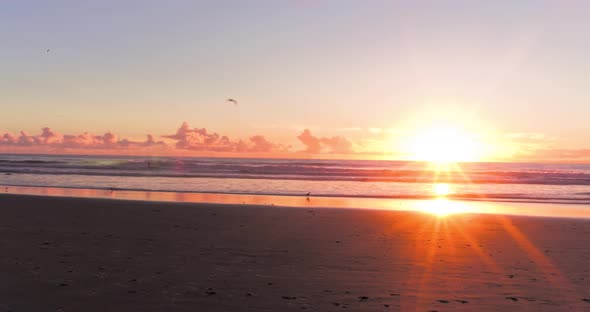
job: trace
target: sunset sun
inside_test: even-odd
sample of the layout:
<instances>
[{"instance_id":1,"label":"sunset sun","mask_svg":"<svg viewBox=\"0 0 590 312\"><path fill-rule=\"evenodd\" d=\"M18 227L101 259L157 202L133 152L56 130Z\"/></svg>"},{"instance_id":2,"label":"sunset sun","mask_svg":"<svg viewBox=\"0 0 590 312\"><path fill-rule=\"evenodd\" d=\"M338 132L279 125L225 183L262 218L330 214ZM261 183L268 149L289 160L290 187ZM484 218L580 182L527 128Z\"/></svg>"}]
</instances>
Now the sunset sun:
<instances>
[{"instance_id":1,"label":"sunset sun","mask_svg":"<svg viewBox=\"0 0 590 312\"><path fill-rule=\"evenodd\" d=\"M412 139L410 146L410 150L413 160L426 161L437 163L464 162L481 160L481 148L474 138L472 134L460 129L444 126L436 126L419 131Z\"/></svg>"}]
</instances>

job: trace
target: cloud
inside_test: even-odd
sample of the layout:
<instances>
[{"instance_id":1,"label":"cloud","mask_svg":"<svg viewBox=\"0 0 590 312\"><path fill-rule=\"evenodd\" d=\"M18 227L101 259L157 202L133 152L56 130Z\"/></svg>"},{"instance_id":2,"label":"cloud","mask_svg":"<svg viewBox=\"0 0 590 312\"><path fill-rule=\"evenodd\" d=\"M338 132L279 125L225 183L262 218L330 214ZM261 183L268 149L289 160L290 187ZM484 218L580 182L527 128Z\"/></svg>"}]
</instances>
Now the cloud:
<instances>
[{"instance_id":1,"label":"cloud","mask_svg":"<svg viewBox=\"0 0 590 312\"><path fill-rule=\"evenodd\" d=\"M0 145L6 148L11 147L20 149L39 148L43 150L52 149L70 149L123 150L151 148L160 148L169 147L164 140L156 140L152 134L147 135L145 141L136 141L126 138L122 138L114 132L109 131L101 135L96 135L86 132L79 134L61 134L48 127L43 127L40 134L30 135L22 130L18 136L8 132L0 134ZM196 151L221 152L247 152L258 153L287 152L291 146L271 142L262 135L254 135L245 140L233 140L226 136L211 132L204 128L191 128L185 121L177 130L175 134L163 135L162 138L175 141L173 144L176 149Z\"/></svg>"},{"instance_id":2,"label":"cloud","mask_svg":"<svg viewBox=\"0 0 590 312\"><path fill-rule=\"evenodd\" d=\"M49 144L53 143L58 142L62 139L62 136L48 128L49 127L44 127L40 136L40 137L43 141L43 144Z\"/></svg>"},{"instance_id":3,"label":"cloud","mask_svg":"<svg viewBox=\"0 0 590 312\"><path fill-rule=\"evenodd\" d=\"M2 136L1 141L0 139L0 144L12 144L16 143L18 139L13 135L10 133L4 133Z\"/></svg>"},{"instance_id":4,"label":"cloud","mask_svg":"<svg viewBox=\"0 0 590 312\"><path fill-rule=\"evenodd\" d=\"M320 153L326 149L331 153L346 154L354 153L353 146L352 142L345 138L340 136L326 137L317 137L311 134L311 132L309 129L305 129L297 138L306 146L305 152L312 153Z\"/></svg>"},{"instance_id":5,"label":"cloud","mask_svg":"<svg viewBox=\"0 0 590 312\"><path fill-rule=\"evenodd\" d=\"M41 147L62 148L66 149L71 148L102 149L113 149L135 147L166 146L163 141L155 141L151 135L148 135L147 140L142 142L138 141L134 141L127 139L119 139L119 136L110 131L102 135L93 135L87 132L76 135L67 134L63 135L56 132L48 127L43 127L39 135L30 135L23 130L18 137L8 132L1 135L0 140L0 146L27 147Z\"/></svg>"},{"instance_id":6,"label":"cloud","mask_svg":"<svg viewBox=\"0 0 590 312\"><path fill-rule=\"evenodd\" d=\"M248 141L238 140L232 140L227 136L208 131L206 128L191 128L187 122L183 122L177 130L175 134L161 136L167 139L176 140L175 144L176 148L198 151L231 152L287 152L290 147L282 144L278 144L268 141L263 135L257 135L250 137Z\"/></svg>"},{"instance_id":7,"label":"cloud","mask_svg":"<svg viewBox=\"0 0 590 312\"><path fill-rule=\"evenodd\" d=\"M352 143L347 139L343 137L339 136L332 136L334 137L326 138L322 138L320 139L323 144L331 150L331 152L336 153L344 154L351 153L353 152L352 145Z\"/></svg>"},{"instance_id":8,"label":"cloud","mask_svg":"<svg viewBox=\"0 0 590 312\"><path fill-rule=\"evenodd\" d=\"M250 148L251 151L256 152L263 152L272 151L276 149L277 145L267 140L264 136L260 135L257 135L250 137L250 140L253 144Z\"/></svg>"},{"instance_id":9,"label":"cloud","mask_svg":"<svg viewBox=\"0 0 590 312\"><path fill-rule=\"evenodd\" d=\"M320 153L322 148L320 139L312 135L309 129L305 129L302 134L300 134L297 138L306 146L306 150L305 151L309 153Z\"/></svg>"},{"instance_id":10,"label":"cloud","mask_svg":"<svg viewBox=\"0 0 590 312\"><path fill-rule=\"evenodd\" d=\"M36 137L28 135L25 131L21 131L17 141L16 144L26 146L31 146L39 143L39 139Z\"/></svg>"}]
</instances>

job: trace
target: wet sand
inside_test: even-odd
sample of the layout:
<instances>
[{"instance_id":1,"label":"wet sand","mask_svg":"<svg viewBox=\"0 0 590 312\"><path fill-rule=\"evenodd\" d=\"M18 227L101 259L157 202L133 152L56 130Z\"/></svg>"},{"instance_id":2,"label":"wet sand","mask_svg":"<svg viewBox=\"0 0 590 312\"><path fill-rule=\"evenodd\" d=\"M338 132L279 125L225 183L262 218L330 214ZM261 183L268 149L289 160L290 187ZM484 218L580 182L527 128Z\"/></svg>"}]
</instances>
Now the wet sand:
<instances>
[{"instance_id":1,"label":"wet sand","mask_svg":"<svg viewBox=\"0 0 590 312\"><path fill-rule=\"evenodd\" d=\"M248 205L173 203L0 194L0 311L349 311L448 311L452 310L475 311L590 311L590 221L586 219L529 217L475 214L458 214L441 218L425 213L377 210L290 208Z\"/></svg>"}]
</instances>

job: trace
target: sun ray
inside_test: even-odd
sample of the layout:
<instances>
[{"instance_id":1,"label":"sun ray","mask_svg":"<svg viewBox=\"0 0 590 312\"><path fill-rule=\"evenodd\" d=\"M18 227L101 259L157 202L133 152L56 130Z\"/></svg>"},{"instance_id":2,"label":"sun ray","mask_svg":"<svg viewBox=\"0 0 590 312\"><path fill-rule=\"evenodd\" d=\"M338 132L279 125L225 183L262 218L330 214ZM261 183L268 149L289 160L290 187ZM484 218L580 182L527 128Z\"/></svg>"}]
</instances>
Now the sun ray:
<instances>
[{"instance_id":1,"label":"sun ray","mask_svg":"<svg viewBox=\"0 0 590 312\"><path fill-rule=\"evenodd\" d=\"M562 294L569 292L576 293L576 291L572 284L568 281L558 267L554 265L552 261L537 248L517 226L513 224L511 220L506 216L498 215L497 217L500 223L506 231L526 254L533 263L538 267L554 289Z\"/></svg>"}]
</instances>

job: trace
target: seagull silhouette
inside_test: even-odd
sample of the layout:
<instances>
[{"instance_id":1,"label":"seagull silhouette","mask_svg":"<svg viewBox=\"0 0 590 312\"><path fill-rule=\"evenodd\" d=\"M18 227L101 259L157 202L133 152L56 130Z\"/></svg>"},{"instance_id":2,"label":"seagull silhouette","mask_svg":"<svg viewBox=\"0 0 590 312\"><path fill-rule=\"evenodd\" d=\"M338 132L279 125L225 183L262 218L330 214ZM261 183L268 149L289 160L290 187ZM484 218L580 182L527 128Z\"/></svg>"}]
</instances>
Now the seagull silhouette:
<instances>
[{"instance_id":1,"label":"seagull silhouette","mask_svg":"<svg viewBox=\"0 0 590 312\"><path fill-rule=\"evenodd\" d=\"M47 53L51 52L51 50L49 49L47 49L46 52Z\"/></svg>"},{"instance_id":2,"label":"seagull silhouette","mask_svg":"<svg viewBox=\"0 0 590 312\"><path fill-rule=\"evenodd\" d=\"M236 107L238 104L238 102L234 99L230 98L225 101L233 103Z\"/></svg>"}]
</instances>

